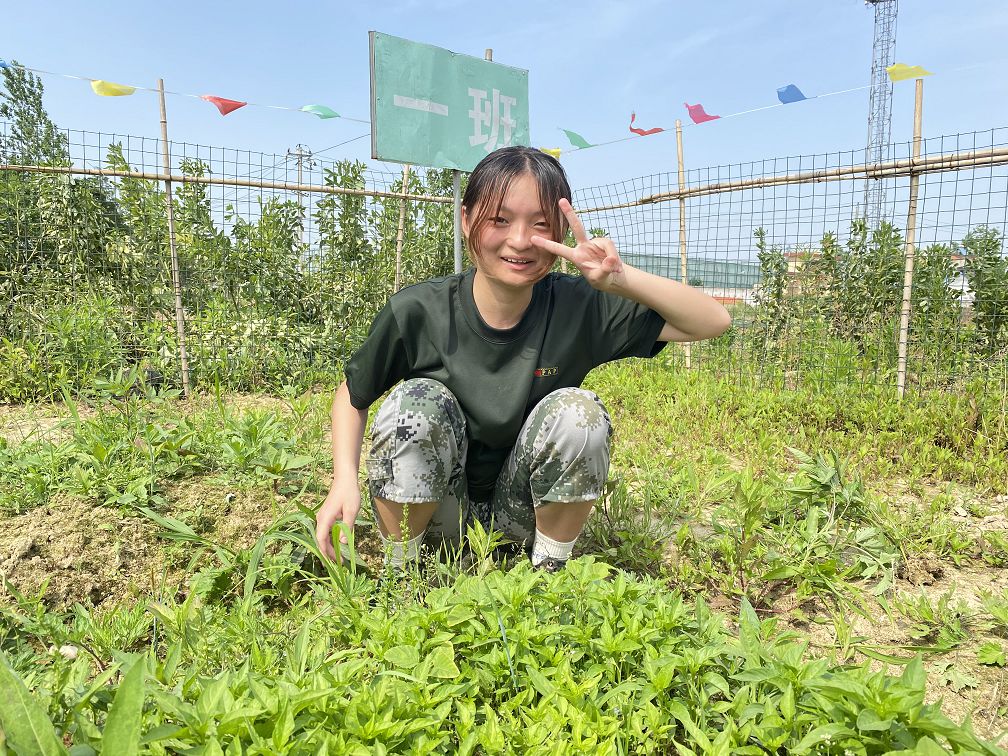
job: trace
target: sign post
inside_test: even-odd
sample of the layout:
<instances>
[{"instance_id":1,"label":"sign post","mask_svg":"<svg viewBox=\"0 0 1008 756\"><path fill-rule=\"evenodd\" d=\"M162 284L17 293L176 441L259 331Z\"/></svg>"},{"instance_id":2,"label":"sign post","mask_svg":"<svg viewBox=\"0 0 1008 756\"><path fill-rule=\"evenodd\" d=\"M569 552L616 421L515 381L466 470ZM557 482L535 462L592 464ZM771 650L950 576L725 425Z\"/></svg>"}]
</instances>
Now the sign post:
<instances>
[{"instance_id":1,"label":"sign post","mask_svg":"<svg viewBox=\"0 0 1008 756\"><path fill-rule=\"evenodd\" d=\"M529 145L528 71L372 31L370 35L372 159L470 172L480 160L495 149L513 145Z\"/></svg>"}]
</instances>

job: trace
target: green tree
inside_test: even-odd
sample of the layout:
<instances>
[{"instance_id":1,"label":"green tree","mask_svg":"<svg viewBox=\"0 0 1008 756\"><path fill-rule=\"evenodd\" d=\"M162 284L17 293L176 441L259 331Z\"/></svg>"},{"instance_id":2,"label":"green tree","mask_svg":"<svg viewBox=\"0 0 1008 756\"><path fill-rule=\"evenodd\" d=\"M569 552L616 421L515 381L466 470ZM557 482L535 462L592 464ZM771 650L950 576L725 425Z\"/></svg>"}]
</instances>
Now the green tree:
<instances>
[{"instance_id":1,"label":"green tree","mask_svg":"<svg viewBox=\"0 0 1008 756\"><path fill-rule=\"evenodd\" d=\"M958 271L952 260L952 247L947 244L932 244L918 252L914 268L911 304L912 328L918 340L930 342L939 351L950 345L955 338L960 320L961 306L958 293L951 287Z\"/></svg>"},{"instance_id":2,"label":"green tree","mask_svg":"<svg viewBox=\"0 0 1008 756\"><path fill-rule=\"evenodd\" d=\"M87 286L105 286L106 243L122 222L108 184L104 180L93 178L73 179L70 175L6 171L0 179L0 300L6 304L0 310L0 333L12 333L12 324L30 319L45 321L43 313L55 297L82 294ZM0 93L0 117L10 120L9 130L0 136L0 159L16 164L56 166L70 166L66 137L57 128L44 109L42 81L18 64L1 70L3 89Z\"/></svg>"},{"instance_id":3,"label":"green tree","mask_svg":"<svg viewBox=\"0 0 1008 756\"><path fill-rule=\"evenodd\" d=\"M996 353L1008 347L1008 259L1002 253L1004 237L997 229L981 225L969 232L962 242L965 252L965 272L970 289L973 293L973 319L980 348L988 355Z\"/></svg>"},{"instance_id":4,"label":"green tree","mask_svg":"<svg viewBox=\"0 0 1008 756\"><path fill-rule=\"evenodd\" d=\"M43 106L43 87L41 79L13 60L9 67L1 69L3 88L0 92L0 119L10 121L10 133L0 139L0 157L5 162L23 165L44 165L69 166L70 161L66 135L57 128Z\"/></svg>"},{"instance_id":5,"label":"green tree","mask_svg":"<svg viewBox=\"0 0 1008 756\"><path fill-rule=\"evenodd\" d=\"M244 220L229 206L227 219L234 224L231 231L233 244L226 248L221 269L225 286L236 309L236 318L240 318L244 304L253 304L259 312L295 313L300 311L303 294L300 263L303 251L302 235L304 210L297 202L274 197L265 202L259 197L259 219L254 222Z\"/></svg>"},{"instance_id":6,"label":"green tree","mask_svg":"<svg viewBox=\"0 0 1008 756\"><path fill-rule=\"evenodd\" d=\"M341 324L342 340L341 353L347 355L363 340L375 315L391 293L393 282L387 262L382 264L381 257L369 236L369 216L366 195L332 194L316 203L315 220L319 235L320 259L317 291L328 311L328 317ZM365 172L367 167L363 162L346 160L335 163L333 168L324 170L325 186L359 190L365 189Z\"/></svg>"},{"instance_id":7,"label":"green tree","mask_svg":"<svg viewBox=\"0 0 1008 756\"><path fill-rule=\"evenodd\" d=\"M175 198L174 213L176 242L184 299L187 309L197 309L211 297L224 295L229 289L223 278L225 260L231 258L232 240L213 220L208 185L203 183L185 182L177 185L174 194ZM208 167L198 159L184 159L181 164L182 175L202 178L209 173Z\"/></svg>"},{"instance_id":8,"label":"green tree","mask_svg":"<svg viewBox=\"0 0 1008 756\"><path fill-rule=\"evenodd\" d=\"M835 325L840 336L854 339L862 352L878 347L887 357L895 353L896 335L902 292L904 257L904 245L901 231L885 221L870 233L864 218L853 221L842 264L836 266L841 280L835 287L836 307Z\"/></svg>"},{"instance_id":9,"label":"green tree","mask_svg":"<svg viewBox=\"0 0 1008 756\"><path fill-rule=\"evenodd\" d=\"M416 256L418 270L411 270L405 280L413 282L436 276L449 275L454 271L454 209L452 203L431 203L423 205L422 220L418 229ZM430 196L449 197L453 196L453 171L449 169L428 169L420 192ZM465 192L469 174L461 174L461 193Z\"/></svg>"},{"instance_id":10,"label":"green tree","mask_svg":"<svg viewBox=\"0 0 1008 756\"><path fill-rule=\"evenodd\" d=\"M118 178L116 198L123 221L118 233L112 236L108 245L108 266L117 279L118 285L136 308L149 316L156 312L168 313L172 307L172 292L170 258L168 252L168 227L163 188L157 181L130 177ZM124 172L133 171L125 157L120 143L109 145L105 164L111 169Z\"/></svg>"},{"instance_id":11,"label":"green tree","mask_svg":"<svg viewBox=\"0 0 1008 756\"><path fill-rule=\"evenodd\" d=\"M818 254L810 255L806 265L803 283L804 291L814 304L813 309L833 333L838 333L840 329L842 302L842 283L844 275L844 260L843 251L837 240L835 233L827 232L821 237Z\"/></svg>"},{"instance_id":12,"label":"green tree","mask_svg":"<svg viewBox=\"0 0 1008 756\"><path fill-rule=\"evenodd\" d=\"M762 332L765 350L775 352L779 349L779 342L792 313L786 297L788 265L783 250L777 245L767 245L765 228L760 227L754 232L760 269L760 280L755 291L755 301L757 309L756 324Z\"/></svg>"}]
</instances>

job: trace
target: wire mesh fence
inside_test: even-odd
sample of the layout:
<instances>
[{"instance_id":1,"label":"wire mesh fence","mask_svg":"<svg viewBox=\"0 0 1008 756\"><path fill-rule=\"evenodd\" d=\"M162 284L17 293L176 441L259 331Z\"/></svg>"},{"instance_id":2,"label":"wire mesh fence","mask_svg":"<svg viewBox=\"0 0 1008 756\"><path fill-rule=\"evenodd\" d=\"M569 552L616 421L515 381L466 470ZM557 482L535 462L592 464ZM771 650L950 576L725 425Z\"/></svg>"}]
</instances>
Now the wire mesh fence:
<instances>
[{"instance_id":1,"label":"wire mesh fence","mask_svg":"<svg viewBox=\"0 0 1008 756\"><path fill-rule=\"evenodd\" d=\"M263 391L333 382L394 288L452 271L453 230L450 171L391 169L323 158L300 149L277 154L172 142L166 175L160 140L80 131L61 131L46 152L29 153L9 123L0 127L0 401L57 396L62 388L84 390L98 377L133 366L168 384L181 385L180 337L176 324L171 238L177 258L186 350L194 386ZM980 377L1003 390L1008 342L1008 271L1003 242L1008 216L1008 128L925 139L915 161L910 143L890 145L884 165L864 166L863 150L772 159L685 171L682 188L675 173L656 174L574 192L586 226L610 234L628 262L671 278L683 279L681 249L686 249L685 279L723 301L733 313L734 327L720 338L684 349L666 349L661 360L782 385L896 384L911 174L918 177L913 284L906 344L906 388L950 388ZM884 222L870 229L863 220L866 181L879 185L885 198ZM174 235L169 232L164 176L172 175Z\"/></svg>"},{"instance_id":2,"label":"wire mesh fence","mask_svg":"<svg viewBox=\"0 0 1008 756\"><path fill-rule=\"evenodd\" d=\"M1008 268L1003 245L1008 209L1007 128L924 139L919 159L912 160L912 143L891 144L883 167L865 166L863 150L791 157L688 170L681 191L675 173L665 173L577 192L575 200L587 224L611 235L630 263L681 280L680 213L685 217L686 279L727 304L735 324L724 337L691 346L690 364L786 386L803 383L896 385L911 174L918 176L906 370L906 390L955 387L976 378L987 379L985 391L1004 386L1008 332ZM881 224L872 229L864 222L866 183L879 184L885 203ZM683 351L668 351L667 361L685 362Z\"/></svg>"},{"instance_id":3,"label":"wire mesh fence","mask_svg":"<svg viewBox=\"0 0 1008 756\"><path fill-rule=\"evenodd\" d=\"M450 172L422 171L392 172L355 163L171 142L172 187L175 253L178 257L185 340L193 383L242 390L275 389L287 383L299 386L335 381L347 356L363 338L374 314L398 285L452 272L453 237ZM0 288L5 306L0 314L0 337L3 345L0 396L13 399L56 395L61 386L83 389L97 376L134 365L170 384L181 385L180 337L175 324L170 238L159 140L85 132L63 132L62 157L48 162L71 167L75 173L9 169L0 171ZM9 128L0 130L6 165L18 157Z\"/></svg>"}]
</instances>

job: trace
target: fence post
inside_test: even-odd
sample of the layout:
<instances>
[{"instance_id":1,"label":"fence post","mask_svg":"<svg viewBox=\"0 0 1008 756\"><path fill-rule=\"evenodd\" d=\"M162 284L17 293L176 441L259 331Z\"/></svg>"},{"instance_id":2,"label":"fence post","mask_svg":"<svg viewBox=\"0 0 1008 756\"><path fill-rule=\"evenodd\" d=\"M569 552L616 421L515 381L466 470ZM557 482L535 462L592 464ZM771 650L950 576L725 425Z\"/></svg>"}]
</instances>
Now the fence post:
<instances>
[{"instance_id":1,"label":"fence post","mask_svg":"<svg viewBox=\"0 0 1008 756\"><path fill-rule=\"evenodd\" d=\"M402 278L402 253L404 234L406 207L406 197L408 189L408 183L410 172L410 167L408 164L403 166L402 183L402 191L403 197L400 201L399 216L396 244L396 262L394 288L394 292L399 291Z\"/></svg>"},{"instance_id":2,"label":"fence post","mask_svg":"<svg viewBox=\"0 0 1008 756\"><path fill-rule=\"evenodd\" d=\"M685 180L681 120L677 119L675 123L676 130L677 152L678 184L680 194L679 199L679 242L681 283L688 286L687 269L687 252L686 229L686 200L682 194L685 189ZM691 342L684 342L682 346L685 357L685 365L688 370L691 366Z\"/></svg>"},{"instance_id":3,"label":"fence post","mask_svg":"<svg viewBox=\"0 0 1008 756\"><path fill-rule=\"evenodd\" d=\"M915 240L918 191L920 174L915 169L915 162L920 159L921 148L922 118L923 79L919 77L916 81L913 143L908 211L906 224L905 245L905 263L898 346L897 392L900 399L904 397L906 379L909 325L915 252Z\"/></svg>"},{"instance_id":4,"label":"fence post","mask_svg":"<svg viewBox=\"0 0 1008 756\"><path fill-rule=\"evenodd\" d=\"M163 79L159 79L158 83L161 123L162 165L165 187L173 288L175 305L176 327L179 346L179 352L184 396L188 398L191 392L188 360L186 346L185 322L181 294L180 272L175 237L171 176Z\"/></svg>"}]
</instances>

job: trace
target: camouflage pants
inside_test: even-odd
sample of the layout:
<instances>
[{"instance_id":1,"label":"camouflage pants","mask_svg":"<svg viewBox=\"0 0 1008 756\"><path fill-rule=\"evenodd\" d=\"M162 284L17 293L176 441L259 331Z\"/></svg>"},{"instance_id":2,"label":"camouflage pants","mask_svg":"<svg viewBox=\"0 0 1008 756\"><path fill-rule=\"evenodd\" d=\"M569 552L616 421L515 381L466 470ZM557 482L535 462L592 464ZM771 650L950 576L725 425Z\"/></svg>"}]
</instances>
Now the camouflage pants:
<instances>
[{"instance_id":1,"label":"camouflage pants","mask_svg":"<svg viewBox=\"0 0 1008 756\"><path fill-rule=\"evenodd\" d=\"M529 545L535 532L535 508L553 502L577 502L595 500L601 495L608 474L611 421L605 408L595 393L579 388L565 388L552 392L539 402L527 418L497 480L491 499L486 502L469 502L465 468L467 448L466 421L458 401L444 385L432 379L410 379L396 386L381 406L372 424L372 443L367 463L370 495L398 503L440 502L427 530L427 543L459 544L469 524L478 519L487 530L494 528L510 540Z\"/></svg>"}]
</instances>

